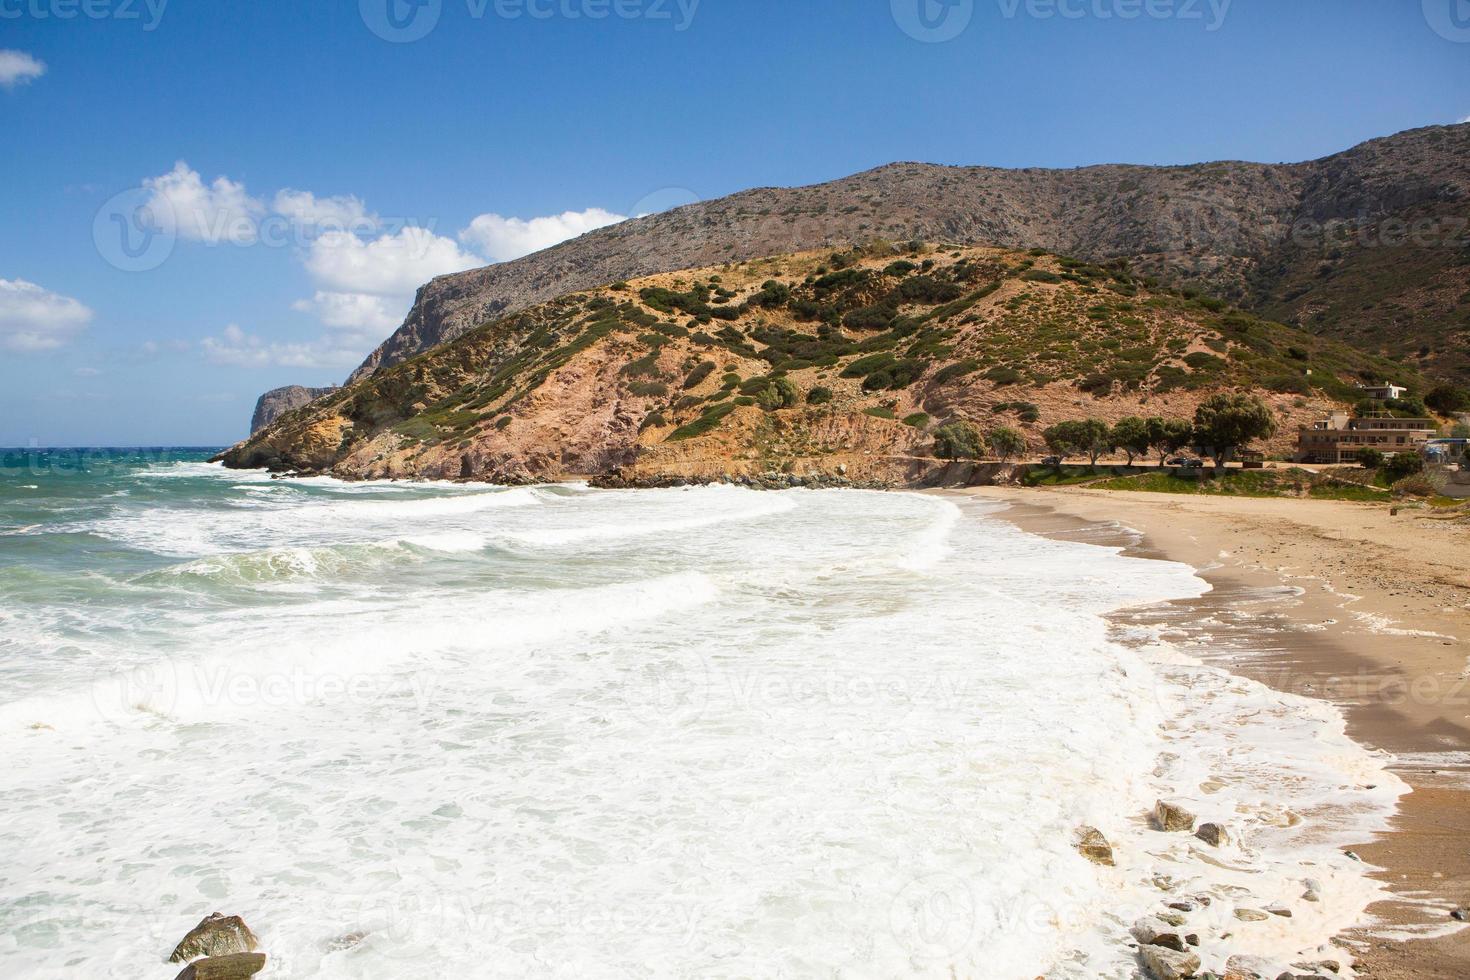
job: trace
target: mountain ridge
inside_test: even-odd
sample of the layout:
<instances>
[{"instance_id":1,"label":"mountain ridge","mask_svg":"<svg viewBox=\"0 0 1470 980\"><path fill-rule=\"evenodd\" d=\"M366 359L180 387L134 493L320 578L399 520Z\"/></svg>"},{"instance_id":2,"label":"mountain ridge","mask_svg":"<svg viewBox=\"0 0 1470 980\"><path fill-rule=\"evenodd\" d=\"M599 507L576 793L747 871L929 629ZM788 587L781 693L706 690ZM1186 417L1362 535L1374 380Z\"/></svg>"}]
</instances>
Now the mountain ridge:
<instances>
[{"instance_id":1,"label":"mountain ridge","mask_svg":"<svg viewBox=\"0 0 1470 980\"><path fill-rule=\"evenodd\" d=\"M1138 269L1166 281L1206 289L1254 312L1374 351L1412 359L1425 371L1448 378L1470 379L1470 232L1461 226L1470 196L1470 125L1420 128L1366 142L1318 160L1276 165L1227 160L1188 165L1100 164L1068 169L1008 169L895 162L832 181L791 188L755 188L610 226L517 260L440 277L421 287L405 323L351 375L352 382L449 341L486 322L573 291L663 272L878 239L943 241L1014 248L1040 248L1098 262L1126 258ZM1395 243L1384 227L1430 222L1427 240Z\"/></svg>"}]
</instances>

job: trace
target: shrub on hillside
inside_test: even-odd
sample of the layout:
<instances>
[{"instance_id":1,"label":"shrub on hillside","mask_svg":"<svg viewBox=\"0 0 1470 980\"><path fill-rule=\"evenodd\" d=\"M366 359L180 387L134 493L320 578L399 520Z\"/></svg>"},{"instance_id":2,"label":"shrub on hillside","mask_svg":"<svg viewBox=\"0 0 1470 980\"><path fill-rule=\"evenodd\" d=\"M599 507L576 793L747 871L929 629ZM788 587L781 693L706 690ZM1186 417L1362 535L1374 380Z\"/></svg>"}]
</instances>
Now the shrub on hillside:
<instances>
[{"instance_id":1,"label":"shrub on hillside","mask_svg":"<svg viewBox=\"0 0 1470 980\"><path fill-rule=\"evenodd\" d=\"M686 390L696 387L706 379L718 367L713 361L704 361L697 365L686 378L682 386Z\"/></svg>"},{"instance_id":2,"label":"shrub on hillside","mask_svg":"<svg viewBox=\"0 0 1470 980\"><path fill-rule=\"evenodd\" d=\"M1447 384L1442 384L1429 391L1424 400L1427 405L1439 412L1446 415L1470 411L1470 388Z\"/></svg>"},{"instance_id":3,"label":"shrub on hillside","mask_svg":"<svg viewBox=\"0 0 1470 980\"><path fill-rule=\"evenodd\" d=\"M833 392L828 388L822 386L813 387L808 393L807 398L808 404L815 405L830 403L833 398Z\"/></svg>"},{"instance_id":4,"label":"shrub on hillside","mask_svg":"<svg viewBox=\"0 0 1470 980\"><path fill-rule=\"evenodd\" d=\"M799 403L801 393L795 384L785 377L774 379L756 395L757 403L764 409L770 411L794 407Z\"/></svg>"},{"instance_id":5,"label":"shrub on hillside","mask_svg":"<svg viewBox=\"0 0 1470 980\"><path fill-rule=\"evenodd\" d=\"M1396 497L1405 497L1428 498L1436 496L1440 491L1439 485L1427 474L1423 473L1417 473L1395 481L1390 488Z\"/></svg>"}]
</instances>

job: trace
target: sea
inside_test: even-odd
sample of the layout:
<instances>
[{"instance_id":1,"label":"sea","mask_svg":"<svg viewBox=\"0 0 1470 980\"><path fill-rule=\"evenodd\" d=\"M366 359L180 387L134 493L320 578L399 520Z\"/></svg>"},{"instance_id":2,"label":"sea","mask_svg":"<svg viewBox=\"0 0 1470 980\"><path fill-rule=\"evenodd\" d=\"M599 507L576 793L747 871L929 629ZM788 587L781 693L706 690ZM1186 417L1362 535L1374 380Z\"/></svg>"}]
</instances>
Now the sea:
<instances>
[{"instance_id":1,"label":"sea","mask_svg":"<svg viewBox=\"0 0 1470 980\"><path fill-rule=\"evenodd\" d=\"M727 486L638 491L277 478L209 463L210 450L0 450L0 976L20 978L172 978L172 946L209 912L243 915L270 958L264 978L578 977L1134 977L1130 924L1183 903L1207 970L1238 953L1285 965L1364 918L1381 888L1344 849L1384 829L1404 788L1381 757L1347 739L1339 710L1231 675L1170 638L1109 622L1111 611L1203 595L1210 587L1188 567L1018 530L997 501L931 494L845 490L761 492ZM1150 828L1146 814L1162 798L1231 828L1226 848ZM1098 827L1115 849L1112 868L1085 861L1075 847L1081 827ZM1276 905L1294 913L1241 922L1234 910Z\"/></svg>"}]
</instances>

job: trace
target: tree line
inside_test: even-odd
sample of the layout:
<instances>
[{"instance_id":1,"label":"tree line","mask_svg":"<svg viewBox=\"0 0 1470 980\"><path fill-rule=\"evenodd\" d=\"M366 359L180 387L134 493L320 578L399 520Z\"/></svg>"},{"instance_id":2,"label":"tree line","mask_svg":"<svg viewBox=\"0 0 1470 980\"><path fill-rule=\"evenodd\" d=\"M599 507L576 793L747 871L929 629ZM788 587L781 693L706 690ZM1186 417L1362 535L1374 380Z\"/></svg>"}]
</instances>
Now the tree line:
<instances>
[{"instance_id":1,"label":"tree line","mask_svg":"<svg viewBox=\"0 0 1470 980\"><path fill-rule=\"evenodd\" d=\"M1212 396L1199 406L1193 419L1130 416L1112 424L1097 418L1063 421L1045 429L1042 435L1050 452L1062 460L1086 456L1094 466L1101 457L1118 449L1125 453L1131 466L1136 458L1156 454L1162 466L1170 455L1190 447L1198 447L1212 458L1217 468L1223 466L1239 451L1255 440L1271 438L1280 426L1273 410L1260 397L1239 393L1223 393ZM944 459L977 459L987 451L1003 463L1027 451L1027 441L1021 433L1009 427L999 427L984 435L969 422L955 421L939 427L935 433L934 455Z\"/></svg>"}]
</instances>

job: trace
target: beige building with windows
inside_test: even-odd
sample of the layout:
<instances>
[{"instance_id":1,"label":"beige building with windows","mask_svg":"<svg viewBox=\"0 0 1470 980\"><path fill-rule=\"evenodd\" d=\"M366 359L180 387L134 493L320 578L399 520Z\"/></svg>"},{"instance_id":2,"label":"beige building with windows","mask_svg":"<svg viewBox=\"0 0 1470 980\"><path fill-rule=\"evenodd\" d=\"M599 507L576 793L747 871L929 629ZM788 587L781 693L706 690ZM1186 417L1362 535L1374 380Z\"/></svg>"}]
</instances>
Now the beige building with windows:
<instances>
[{"instance_id":1,"label":"beige building with windows","mask_svg":"<svg viewBox=\"0 0 1470 980\"><path fill-rule=\"evenodd\" d=\"M1419 453L1437 433L1436 422L1428 418L1353 417L1344 412L1336 412L1327 419L1300 429L1297 461L1318 464L1339 464L1355 462L1362 449L1375 449L1386 455L1402 453Z\"/></svg>"}]
</instances>

